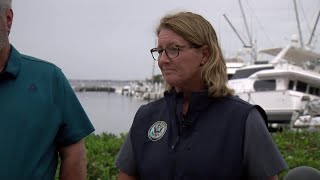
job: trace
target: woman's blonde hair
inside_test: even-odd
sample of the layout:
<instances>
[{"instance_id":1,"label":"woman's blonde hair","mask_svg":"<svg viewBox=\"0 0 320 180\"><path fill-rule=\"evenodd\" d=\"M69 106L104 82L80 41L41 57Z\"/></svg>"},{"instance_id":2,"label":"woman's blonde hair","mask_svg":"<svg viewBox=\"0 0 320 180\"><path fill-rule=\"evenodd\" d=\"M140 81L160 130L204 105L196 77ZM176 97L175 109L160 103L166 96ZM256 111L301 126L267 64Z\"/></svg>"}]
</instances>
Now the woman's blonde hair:
<instances>
[{"instance_id":1,"label":"woman's blonde hair","mask_svg":"<svg viewBox=\"0 0 320 180\"><path fill-rule=\"evenodd\" d=\"M215 97L228 96L232 95L235 92L227 86L228 77L227 76L227 71L225 61L219 45L215 31L211 24L204 18L201 15L190 12L178 12L178 13L167 15L161 19L160 23L156 29L157 37L163 28L169 29L173 31L179 35L191 44L197 47L201 47L207 45L209 49L210 53L208 60L203 66L201 74L201 78L203 82L208 88L209 96ZM172 88L167 84L167 88L171 89Z\"/></svg>"}]
</instances>

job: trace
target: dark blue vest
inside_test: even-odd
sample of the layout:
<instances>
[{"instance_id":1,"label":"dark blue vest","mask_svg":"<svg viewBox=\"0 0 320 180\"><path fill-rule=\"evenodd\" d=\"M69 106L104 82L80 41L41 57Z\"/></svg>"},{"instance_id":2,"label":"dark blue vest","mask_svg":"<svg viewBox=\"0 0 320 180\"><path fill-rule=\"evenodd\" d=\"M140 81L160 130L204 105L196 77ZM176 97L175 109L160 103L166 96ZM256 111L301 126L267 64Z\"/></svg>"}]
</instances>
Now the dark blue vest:
<instances>
[{"instance_id":1,"label":"dark blue vest","mask_svg":"<svg viewBox=\"0 0 320 180\"><path fill-rule=\"evenodd\" d=\"M243 148L246 120L249 113L253 106L235 97L213 98L208 97L207 92L193 93L190 100L190 104L186 116L181 115L183 94L179 93L171 92L166 92L165 97L141 107L138 111L134 120L131 130L131 139L140 179L236 179L241 179L245 177L246 170L243 164ZM158 141L152 141L148 136L149 129L154 123L159 121L164 121L167 125L167 129L164 135Z\"/></svg>"}]
</instances>

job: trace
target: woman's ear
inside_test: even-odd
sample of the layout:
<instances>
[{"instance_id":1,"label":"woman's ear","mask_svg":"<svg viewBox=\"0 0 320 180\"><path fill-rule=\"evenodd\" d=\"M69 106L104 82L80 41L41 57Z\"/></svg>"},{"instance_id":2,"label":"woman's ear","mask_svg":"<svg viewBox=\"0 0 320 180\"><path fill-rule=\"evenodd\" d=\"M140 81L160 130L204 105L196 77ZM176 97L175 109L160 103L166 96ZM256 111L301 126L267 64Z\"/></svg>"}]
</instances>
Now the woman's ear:
<instances>
[{"instance_id":1,"label":"woman's ear","mask_svg":"<svg viewBox=\"0 0 320 180\"><path fill-rule=\"evenodd\" d=\"M209 59L210 54L210 50L208 46L209 45L205 45L201 47L202 56L201 65L204 65Z\"/></svg>"}]
</instances>

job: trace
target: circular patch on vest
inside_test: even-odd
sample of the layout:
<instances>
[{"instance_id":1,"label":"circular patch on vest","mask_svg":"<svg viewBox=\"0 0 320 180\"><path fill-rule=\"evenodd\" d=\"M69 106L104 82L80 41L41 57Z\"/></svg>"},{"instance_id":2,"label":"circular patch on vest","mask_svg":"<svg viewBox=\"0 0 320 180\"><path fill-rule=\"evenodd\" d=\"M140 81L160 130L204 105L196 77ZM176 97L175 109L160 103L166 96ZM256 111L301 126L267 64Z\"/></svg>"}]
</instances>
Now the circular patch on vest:
<instances>
[{"instance_id":1,"label":"circular patch on vest","mask_svg":"<svg viewBox=\"0 0 320 180\"><path fill-rule=\"evenodd\" d=\"M158 121L156 122L149 128L148 132L148 136L151 141L156 141L162 138L162 137L165 133L167 129L167 125L166 122L162 121Z\"/></svg>"}]
</instances>

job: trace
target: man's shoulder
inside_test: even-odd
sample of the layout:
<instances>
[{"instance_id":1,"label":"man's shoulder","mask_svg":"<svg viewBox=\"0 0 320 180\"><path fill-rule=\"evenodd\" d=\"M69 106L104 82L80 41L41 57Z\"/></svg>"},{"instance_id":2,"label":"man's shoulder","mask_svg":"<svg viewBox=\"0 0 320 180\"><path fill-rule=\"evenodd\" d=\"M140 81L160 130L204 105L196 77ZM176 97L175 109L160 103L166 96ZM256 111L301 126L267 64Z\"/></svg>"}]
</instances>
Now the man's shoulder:
<instances>
[{"instance_id":1,"label":"man's shoulder","mask_svg":"<svg viewBox=\"0 0 320 180\"><path fill-rule=\"evenodd\" d=\"M32 74L32 76L37 76L53 78L59 78L63 76L64 76L62 70L57 66L55 64L39 58L27 55L21 54L20 59L21 69L25 76L30 76L28 75Z\"/></svg>"},{"instance_id":2,"label":"man's shoulder","mask_svg":"<svg viewBox=\"0 0 320 180\"><path fill-rule=\"evenodd\" d=\"M60 68L53 63L47 61L36 57L23 54L20 55L21 59L20 61L23 69L28 69L29 73L31 70L33 73L50 74L56 76L61 76L62 72Z\"/></svg>"},{"instance_id":3,"label":"man's shoulder","mask_svg":"<svg viewBox=\"0 0 320 180\"><path fill-rule=\"evenodd\" d=\"M53 68L59 68L54 64L52 63L42 59L27 55L23 54L21 54L21 59L22 57L23 61L29 64L30 64L38 66L45 66Z\"/></svg>"}]
</instances>

